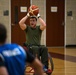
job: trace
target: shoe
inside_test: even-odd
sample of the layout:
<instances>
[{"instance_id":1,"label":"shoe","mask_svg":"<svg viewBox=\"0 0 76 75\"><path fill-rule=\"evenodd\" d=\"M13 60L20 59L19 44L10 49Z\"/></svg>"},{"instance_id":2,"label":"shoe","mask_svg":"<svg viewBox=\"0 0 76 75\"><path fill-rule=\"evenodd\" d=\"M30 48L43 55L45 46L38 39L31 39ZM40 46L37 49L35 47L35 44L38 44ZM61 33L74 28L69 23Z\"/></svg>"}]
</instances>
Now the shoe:
<instances>
[{"instance_id":1,"label":"shoe","mask_svg":"<svg viewBox=\"0 0 76 75\"><path fill-rule=\"evenodd\" d=\"M47 69L46 73L45 71L46 74L51 75L52 71L53 70Z\"/></svg>"},{"instance_id":2,"label":"shoe","mask_svg":"<svg viewBox=\"0 0 76 75\"><path fill-rule=\"evenodd\" d=\"M53 71L44 67L43 69L46 74L50 75L52 72Z\"/></svg>"},{"instance_id":3,"label":"shoe","mask_svg":"<svg viewBox=\"0 0 76 75\"><path fill-rule=\"evenodd\" d=\"M51 75L52 71L51 69L47 69L46 65L45 67L44 65L43 69L46 74Z\"/></svg>"}]
</instances>

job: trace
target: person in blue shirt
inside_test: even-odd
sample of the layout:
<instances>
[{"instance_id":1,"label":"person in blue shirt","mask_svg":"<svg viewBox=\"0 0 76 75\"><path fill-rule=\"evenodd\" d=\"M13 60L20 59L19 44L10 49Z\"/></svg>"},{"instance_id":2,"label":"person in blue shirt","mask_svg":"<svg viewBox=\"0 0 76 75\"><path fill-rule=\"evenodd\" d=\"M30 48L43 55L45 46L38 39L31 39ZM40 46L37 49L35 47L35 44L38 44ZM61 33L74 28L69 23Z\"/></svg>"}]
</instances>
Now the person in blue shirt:
<instances>
[{"instance_id":1,"label":"person in blue shirt","mask_svg":"<svg viewBox=\"0 0 76 75\"><path fill-rule=\"evenodd\" d=\"M24 75L25 73L24 74L26 66L26 62L28 62L30 65L31 66L33 67L36 74L37 75L43 75L44 71L43 73L43 66L41 62L31 54L27 51L23 49L20 45L16 44L10 44L6 43L7 33L6 27L2 24L0 22L0 75Z\"/></svg>"}]
</instances>

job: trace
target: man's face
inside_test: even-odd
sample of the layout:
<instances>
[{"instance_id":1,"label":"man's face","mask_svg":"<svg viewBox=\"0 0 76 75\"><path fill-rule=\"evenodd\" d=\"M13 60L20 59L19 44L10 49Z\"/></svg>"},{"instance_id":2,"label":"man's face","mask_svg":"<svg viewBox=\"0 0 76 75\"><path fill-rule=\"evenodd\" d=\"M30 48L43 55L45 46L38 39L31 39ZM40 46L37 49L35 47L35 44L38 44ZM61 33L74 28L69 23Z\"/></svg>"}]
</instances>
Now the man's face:
<instances>
[{"instance_id":1,"label":"man's face","mask_svg":"<svg viewBox=\"0 0 76 75\"><path fill-rule=\"evenodd\" d=\"M35 18L30 18L30 25L32 28L36 28L36 26L37 22Z\"/></svg>"}]
</instances>

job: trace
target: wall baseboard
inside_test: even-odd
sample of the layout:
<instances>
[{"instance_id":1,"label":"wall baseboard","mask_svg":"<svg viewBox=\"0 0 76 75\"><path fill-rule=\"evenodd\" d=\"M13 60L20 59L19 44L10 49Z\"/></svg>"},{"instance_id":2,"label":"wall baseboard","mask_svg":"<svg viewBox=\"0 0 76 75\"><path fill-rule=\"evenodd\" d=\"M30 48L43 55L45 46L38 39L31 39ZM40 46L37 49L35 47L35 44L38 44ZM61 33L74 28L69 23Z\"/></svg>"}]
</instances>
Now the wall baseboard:
<instances>
[{"instance_id":1,"label":"wall baseboard","mask_svg":"<svg viewBox=\"0 0 76 75\"><path fill-rule=\"evenodd\" d=\"M76 45L66 45L67 48L76 48Z\"/></svg>"}]
</instances>

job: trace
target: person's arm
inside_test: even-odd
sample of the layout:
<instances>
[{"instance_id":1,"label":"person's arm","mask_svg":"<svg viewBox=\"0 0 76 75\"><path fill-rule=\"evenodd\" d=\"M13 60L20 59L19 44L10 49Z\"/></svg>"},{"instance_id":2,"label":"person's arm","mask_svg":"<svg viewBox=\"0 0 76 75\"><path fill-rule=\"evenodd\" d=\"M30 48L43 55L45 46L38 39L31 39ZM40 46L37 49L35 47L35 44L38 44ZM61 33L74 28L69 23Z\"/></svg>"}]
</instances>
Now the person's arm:
<instances>
[{"instance_id":1,"label":"person's arm","mask_svg":"<svg viewBox=\"0 0 76 75\"><path fill-rule=\"evenodd\" d=\"M6 67L5 67L3 59L1 53L0 55L0 75L8 75L8 73Z\"/></svg>"},{"instance_id":2,"label":"person's arm","mask_svg":"<svg viewBox=\"0 0 76 75\"><path fill-rule=\"evenodd\" d=\"M40 14L37 15L37 16L39 20L40 24L41 22L40 29L43 30L46 28L46 24L42 18L41 19Z\"/></svg>"},{"instance_id":3,"label":"person's arm","mask_svg":"<svg viewBox=\"0 0 76 75\"><path fill-rule=\"evenodd\" d=\"M8 73L5 67L3 66L1 67L0 68L0 75L8 75Z\"/></svg>"},{"instance_id":4,"label":"person's arm","mask_svg":"<svg viewBox=\"0 0 76 75\"><path fill-rule=\"evenodd\" d=\"M43 66L41 62L40 62L36 57L32 63L31 62L31 67L33 67L36 75L44 75Z\"/></svg>"},{"instance_id":5,"label":"person's arm","mask_svg":"<svg viewBox=\"0 0 76 75\"><path fill-rule=\"evenodd\" d=\"M22 30L25 30L27 26L26 25L25 23L28 17L30 16L28 12L27 15L24 17L19 21L19 25Z\"/></svg>"},{"instance_id":6,"label":"person's arm","mask_svg":"<svg viewBox=\"0 0 76 75\"><path fill-rule=\"evenodd\" d=\"M27 62L29 62L29 64L33 69L34 67L34 70L36 74L37 75L43 75L44 74L43 67L42 63L30 53L27 51L26 50L27 56Z\"/></svg>"}]
</instances>

